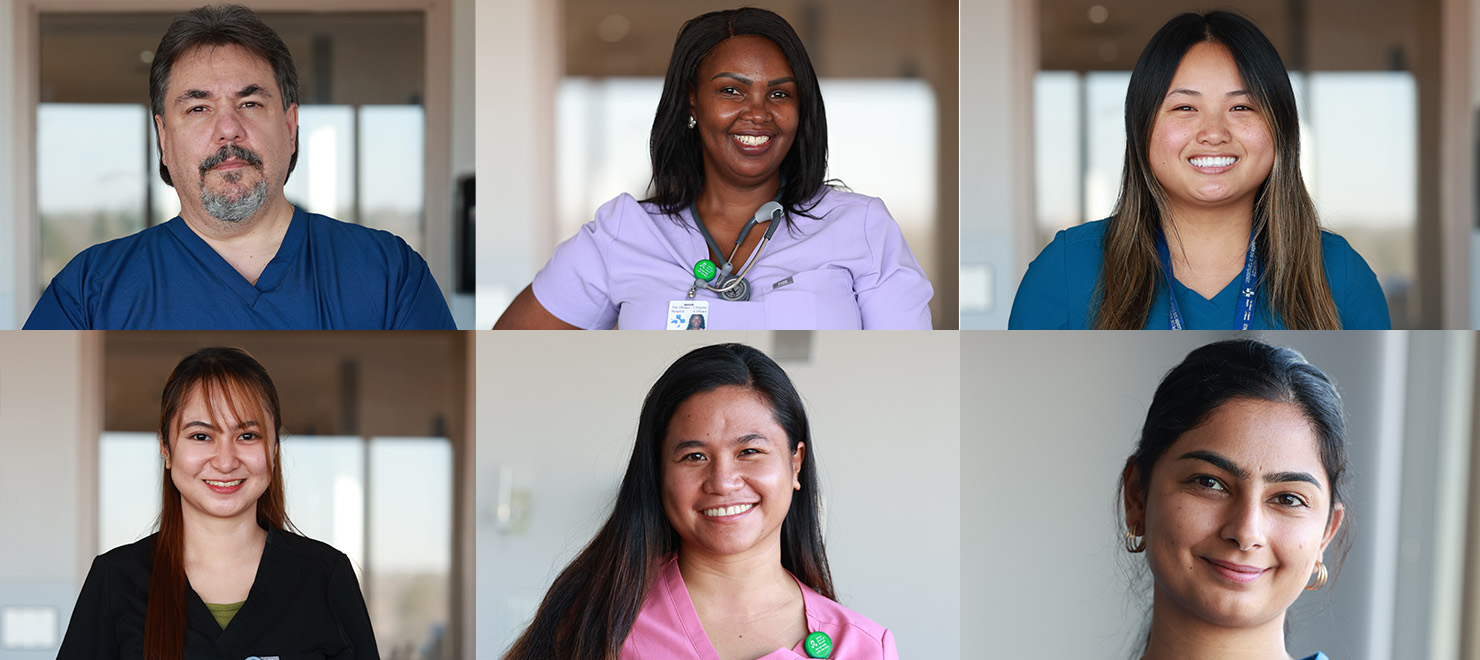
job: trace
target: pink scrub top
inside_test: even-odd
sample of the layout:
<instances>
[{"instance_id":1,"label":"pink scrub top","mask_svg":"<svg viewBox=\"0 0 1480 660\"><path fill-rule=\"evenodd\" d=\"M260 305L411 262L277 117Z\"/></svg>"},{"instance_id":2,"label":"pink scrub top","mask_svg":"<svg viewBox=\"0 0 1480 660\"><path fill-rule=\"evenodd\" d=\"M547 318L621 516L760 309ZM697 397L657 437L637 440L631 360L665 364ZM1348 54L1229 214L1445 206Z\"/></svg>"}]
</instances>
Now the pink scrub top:
<instances>
[{"instance_id":1,"label":"pink scrub top","mask_svg":"<svg viewBox=\"0 0 1480 660\"><path fill-rule=\"evenodd\" d=\"M664 564L647 597L621 652L620 660L719 660L718 654L704 631L684 583L675 557ZM822 631L832 639L833 649L828 658L836 660L899 660L893 637L889 630L819 594L798 581L802 593L808 633ZM792 649L779 648L757 660L804 660L808 658L803 648L802 639Z\"/></svg>"},{"instance_id":2,"label":"pink scrub top","mask_svg":"<svg viewBox=\"0 0 1480 660\"><path fill-rule=\"evenodd\" d=\"M792 216L792 227L779 226L747 275L751 288L750 301L727 301L700 286L694 300L702 302L707 329L931 329L928 305L934 290L881 199L826 188L816 207L809 212L817 218ZM685 300L695 281L694 263L709 258L709 249L687 208L675 219L624 194L601 206L594 220L582 226L576 235L562 243L533 281L533 293L543 307L562 321L585 329L665 329L673 322L672 302ZM764 224L751 231L765 231Z\"/></svg>"}]
</instances>

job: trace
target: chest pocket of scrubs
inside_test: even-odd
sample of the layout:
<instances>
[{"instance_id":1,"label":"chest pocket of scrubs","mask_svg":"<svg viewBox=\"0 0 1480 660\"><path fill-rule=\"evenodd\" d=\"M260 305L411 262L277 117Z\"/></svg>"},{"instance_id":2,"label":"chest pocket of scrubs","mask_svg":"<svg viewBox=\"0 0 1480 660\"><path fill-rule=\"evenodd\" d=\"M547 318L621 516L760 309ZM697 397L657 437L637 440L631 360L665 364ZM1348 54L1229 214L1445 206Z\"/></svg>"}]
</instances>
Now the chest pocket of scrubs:
<instances>
[{"instance_id":1,"label":"chest pocket of scrubs","mask_svg":"<svg viewBox=\"0 0 1480 660\"><path fill-rule=\"evenodd\" d=\"M769 327L773 329L862 329L862 322L851 274L843 268L823 268L793 274L791 283L778 288L771 288L776 282L763 283L767 288L763 300L766 305Z\"/></svg>"}]
</instances>

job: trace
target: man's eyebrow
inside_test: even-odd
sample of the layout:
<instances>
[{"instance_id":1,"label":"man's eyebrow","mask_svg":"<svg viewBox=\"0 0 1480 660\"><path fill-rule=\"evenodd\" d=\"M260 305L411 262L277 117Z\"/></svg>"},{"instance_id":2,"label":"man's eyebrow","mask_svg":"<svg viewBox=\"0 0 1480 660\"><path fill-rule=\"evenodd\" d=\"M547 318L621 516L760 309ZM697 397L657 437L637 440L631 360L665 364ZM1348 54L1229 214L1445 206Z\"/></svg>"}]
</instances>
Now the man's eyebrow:
<instances>
[{"instance_id":1,"label":"man's eyebrow","mask_svg":"<svg viewBox=\"0 0 1480 660\"><path fill-rule=\"evenodd\" d=\"M213 98L213 94L209 91L198 89L188 89L176 98L176 103L192 100L196 100L209 99Z\"/></svg>"},{"instance_id":2,"label":"man's eyebrow","mask_svg":"<svg viewBox=\"0 0 1480 660\"><path fill-rule=\"evenodd\" d=\"M250 84L236 94L236 98L241 98L254 95L258 95L270 98L273 96L268 89L256 84Z\"/></svg>"}]
</instances>

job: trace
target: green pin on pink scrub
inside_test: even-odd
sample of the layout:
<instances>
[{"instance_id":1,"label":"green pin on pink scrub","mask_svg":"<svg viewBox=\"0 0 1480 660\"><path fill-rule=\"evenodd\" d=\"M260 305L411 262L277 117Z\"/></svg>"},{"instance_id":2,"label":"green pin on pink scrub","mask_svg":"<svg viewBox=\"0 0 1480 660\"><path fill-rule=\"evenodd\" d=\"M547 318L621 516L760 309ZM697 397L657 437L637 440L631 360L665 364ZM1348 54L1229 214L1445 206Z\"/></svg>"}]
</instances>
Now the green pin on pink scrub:
<instances>
[{"instance_id":1,"label":"green pin on pink scrub","mask_svg":"<svg viewBox=\"0 0 1480 660\"><path fill-rule=\"evenodd\" d=\"M713 280L717 274L718 269L715 263L708 259L704 259L695 263L693 270L694 275L700 280L707 282Z\"/></svg>"},{"instance_id":2,"label":"green pin on pink scrub","mask_svg":"<svg viewBox=\"0 0 1480 660\"><path fill-rule=\"evenodd\" d=\"M826 658L830 655L833 645L829 636L823 632L819 631L809 634L806 638L804 644L805 650L809 657L820 659Z\"/></svg>"}]
</instances>

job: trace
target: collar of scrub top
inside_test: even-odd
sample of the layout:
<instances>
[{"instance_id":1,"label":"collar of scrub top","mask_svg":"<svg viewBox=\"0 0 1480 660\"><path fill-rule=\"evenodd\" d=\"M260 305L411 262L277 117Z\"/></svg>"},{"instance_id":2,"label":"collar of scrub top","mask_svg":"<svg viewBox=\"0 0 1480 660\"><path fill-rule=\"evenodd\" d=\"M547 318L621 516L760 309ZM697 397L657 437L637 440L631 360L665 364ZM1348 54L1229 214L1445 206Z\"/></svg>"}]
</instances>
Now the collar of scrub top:
<instances>
[{"instance_id":1,"label":"collar of scrub top","mask_svg":"<svg viewBox=\"0 0 1480 660\"><path fill-rule=\"evenodd\" d=\"M1257 255L1256 228L1251 227L1249 242L1244 269L1241 275L1241 287L1239 293L1239 301L1235 311L1234 328L1240 330L1250 330L1257 297L1257 282L1259 275L1259 267ZM1157 243L1158 254L1167 284L1170 307L1168 330L1183 330L1184 325L1172 284L1174 280L1171 259L1164 231L1158 234Z\"/></svg>"},{"instance_id":2,"label":"collar of scrub top","mask_svg":"<svg viewBox=\"0 0 1480 660\"><path fill-rule=\"evenodd\" d=\"M699 286L723 295L738 286L749 286L744 284L746 275L758 259L780 223L774 221L784 216L784 209L777 200L771 200L758 209L754 217L744 225L728 257L724 257L721 249L708 231L697 210L697 203L691 205L691 213L701 234L714 254L723 260L718 273L711 281L718 282L720 286L712 286L703 280L697 278L688 295L692 299ZM769 223L761 240L741 271L732 278L730 274L734 267L733 260L739 248L754 227L763 222ZM749 295L744 295L740 300L746 299Z\"/></svg>"}]
</instances>

